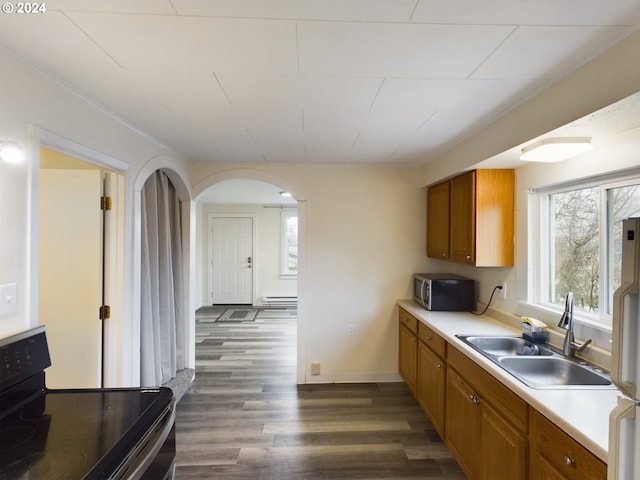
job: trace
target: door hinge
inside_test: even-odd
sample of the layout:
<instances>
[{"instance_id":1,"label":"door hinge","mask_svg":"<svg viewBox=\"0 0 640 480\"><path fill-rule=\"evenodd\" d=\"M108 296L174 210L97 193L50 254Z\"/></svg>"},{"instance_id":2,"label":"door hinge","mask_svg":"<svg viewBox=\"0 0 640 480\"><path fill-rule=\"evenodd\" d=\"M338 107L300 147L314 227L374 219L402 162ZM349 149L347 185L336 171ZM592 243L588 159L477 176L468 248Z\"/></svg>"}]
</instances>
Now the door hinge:
<instances>
[{"instance_id":1,"label":"door hinge","mask_svg":"<svg viewBox=\"0 0 640 480\"><path fill-rule=\"evenodd\" d=\"M101 210L103 210L108 211L112 209L112 197L107 196L103 196L100 200L100 206Z\"/></svg>"},{"instance_id":2,"label":"door hinge","mask_svg":"<svg viewBox=\"0 0 640 480\"><path fill-rule=\"evenodd\" d=\"M110 318L110 306L106 305L104 305L99 308L99 319L101 320L105 320Z\"/></svg>"}]
</instances>

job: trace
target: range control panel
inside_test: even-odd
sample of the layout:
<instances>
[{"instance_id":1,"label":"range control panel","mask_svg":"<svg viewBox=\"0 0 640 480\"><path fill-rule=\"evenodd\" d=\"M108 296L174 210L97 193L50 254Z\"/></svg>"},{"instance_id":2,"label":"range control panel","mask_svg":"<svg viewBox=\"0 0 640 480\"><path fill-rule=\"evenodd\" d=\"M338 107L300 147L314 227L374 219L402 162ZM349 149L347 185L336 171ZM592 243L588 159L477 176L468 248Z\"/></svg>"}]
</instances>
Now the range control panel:
<instances>
[{"instance_id":1,"label":"range control panel","mask_svg":"<svg viewBox=\"0 0 640 480\"><path fill-rule=\"evenodd\" d=\"M45 333L45 328L43 326L0 340L0 392L15 385L32 376L41 372L51 365L50 356Z\"/></svg>"}]
</instances>

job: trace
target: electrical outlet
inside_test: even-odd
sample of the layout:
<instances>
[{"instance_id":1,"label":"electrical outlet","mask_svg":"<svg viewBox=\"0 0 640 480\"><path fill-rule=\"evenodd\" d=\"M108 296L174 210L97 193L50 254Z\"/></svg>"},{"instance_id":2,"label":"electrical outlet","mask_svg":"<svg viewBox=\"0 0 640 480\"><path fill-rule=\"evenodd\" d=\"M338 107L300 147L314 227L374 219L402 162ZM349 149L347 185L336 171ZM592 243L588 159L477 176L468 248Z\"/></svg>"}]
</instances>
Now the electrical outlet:
<instances>
[{"instance_id":1,"label":"electrical outlet","mask_svg":"<svg viewBox=\"0 0 640 480\"><path fill-rule=\"evenodd\" d=\"M349 324L347 330L347 335L350 336L354 336L355 334L355 327L353 324Z\"/></svg>"},{"instance_id":2,"label":"electrical outlet","mask_svg":"<svg viewBox=\"0 0 640 480\"><path fill-rule=\"evenodd\" d=\"M504 282L500 282L501 287L502 287L499 291L499 298L505 300L506 300L507 296L507 285L506 281L502 281Z\"/></svg>"}]
</instances>

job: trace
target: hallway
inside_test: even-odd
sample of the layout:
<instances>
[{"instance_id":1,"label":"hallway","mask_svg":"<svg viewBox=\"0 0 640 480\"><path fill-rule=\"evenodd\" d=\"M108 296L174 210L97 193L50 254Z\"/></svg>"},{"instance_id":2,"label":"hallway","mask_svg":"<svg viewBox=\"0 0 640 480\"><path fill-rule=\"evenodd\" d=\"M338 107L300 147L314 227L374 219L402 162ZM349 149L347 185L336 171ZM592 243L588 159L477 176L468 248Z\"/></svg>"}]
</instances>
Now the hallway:
<instances>
[{"instance_id":1,"label":"hallway","mask_svg":"<svg viewBox=\"0 0 640 480\"><path fill-rule=\"evenodd\" d=\"M178 404L176 426L177 435L176 478L180 480L221 478L226 479L423 479L442 480L465 479L464 475L403 383L296 385L296 312L292 309L260 310L254 321L215 322L224 308L196 314L196 381Z\"/></svg>"}]
</instances>

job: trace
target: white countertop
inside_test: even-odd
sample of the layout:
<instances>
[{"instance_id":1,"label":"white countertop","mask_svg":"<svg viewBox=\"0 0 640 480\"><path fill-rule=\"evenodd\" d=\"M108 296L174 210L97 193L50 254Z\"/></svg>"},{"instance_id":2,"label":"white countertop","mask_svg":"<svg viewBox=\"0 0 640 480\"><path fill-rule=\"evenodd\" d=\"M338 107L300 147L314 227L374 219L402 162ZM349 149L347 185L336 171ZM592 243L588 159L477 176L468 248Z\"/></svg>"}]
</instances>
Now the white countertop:
<instances>
[{"instance_id":1,"label":"white countertop","mask_svg":"<svg viewBox=\"0 0 640 480\"><path fill-rule=\"evenodd\" d=\"M617 397L622 394L616 389L589 388L535 389L527 386L478 352L454 336L458 334L497 335L520 335L521 332L485 315L479 316L464 312L429 312L411 300L399 300L399 305L442 336L447 342L453 345L487 371L603 461L608 464L608 448L609 414L617 404Z\"/></svg>"}]
</instances>

